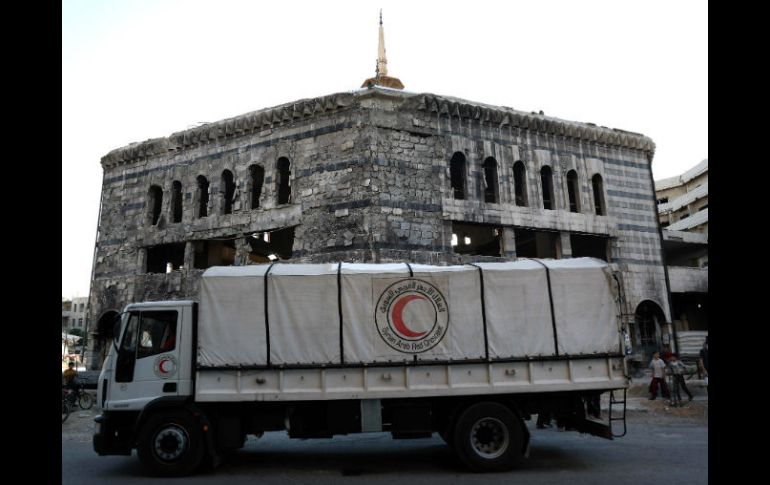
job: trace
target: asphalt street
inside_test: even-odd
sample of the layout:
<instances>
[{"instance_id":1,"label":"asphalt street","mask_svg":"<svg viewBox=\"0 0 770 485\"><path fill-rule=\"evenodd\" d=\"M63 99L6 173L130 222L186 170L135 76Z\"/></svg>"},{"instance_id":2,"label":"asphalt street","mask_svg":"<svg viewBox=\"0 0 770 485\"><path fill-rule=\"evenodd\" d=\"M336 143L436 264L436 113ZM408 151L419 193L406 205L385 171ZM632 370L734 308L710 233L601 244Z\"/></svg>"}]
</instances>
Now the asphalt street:
<instances>
[{"instance_id":1,"label":"asphalt street","mask_svg":"<svg viewBox=\"0 0 770 485\"><path fill-rule=\"evenodd\" d=\"M662 481L679 485L707 484L708 478L708 427L706 421L657 416L646 412L629 412L628 435L612 441L573 432L561 432L552 428L541 430L534 429L534 420L527 423L533 435L530 456L514 471L491 474L477 474L466 471L440 437L415 440L393 440L388 433L359 434L323 440L290 440L284 432L268 433L260 439L250 438L246 446L217 469L182 479L185 483L218 484L225 480L228 485L258 482L262 484L343 483L391 484L395 481L428 485L434 483L515 483L519 485L581 484L644 485ZM62 484L69 484L149 484L170 481L166 479L146 477L135 453L130 457L99 457L93 451L86 432L62 438Z\"/></svg>"}]
</instances>

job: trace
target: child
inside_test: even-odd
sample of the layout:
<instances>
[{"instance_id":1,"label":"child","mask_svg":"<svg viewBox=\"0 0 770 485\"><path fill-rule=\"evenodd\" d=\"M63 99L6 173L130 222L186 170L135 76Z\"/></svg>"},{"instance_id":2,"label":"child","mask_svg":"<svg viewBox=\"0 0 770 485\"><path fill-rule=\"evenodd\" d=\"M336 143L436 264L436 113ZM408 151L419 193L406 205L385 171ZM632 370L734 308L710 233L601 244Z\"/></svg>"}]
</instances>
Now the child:
<instances>
[{"instance_id":1,"label":"child","mask_svg":"<svg viewBox=\"0 0 770 485\"><path fill-rule=\"evenodd\" d=\"M684 373L686 369L685 365L679 360L677 354L672 354L669 364L672 372L673 386L673 395L675 398L676 402L681 403L681 398L679 390L680 386L688 396L688 402L693 400L693 396L685 384Z\"/></svg>"},{"instance_id":2,"label":"child","mask_svg":"<svg viewBox=\"0 0 770 485\"><path fill-rule=\"evenodd\" d=\"M668 387L665 381L665 372L666 364L661 358L660 360L659 352L654 352L652 361L649 366L652 370L652 379L649 387L650 395L649 400L655 400L657 396L657 386L660 384L664 398L670 398Z\"/></svg>"}]
</instances>

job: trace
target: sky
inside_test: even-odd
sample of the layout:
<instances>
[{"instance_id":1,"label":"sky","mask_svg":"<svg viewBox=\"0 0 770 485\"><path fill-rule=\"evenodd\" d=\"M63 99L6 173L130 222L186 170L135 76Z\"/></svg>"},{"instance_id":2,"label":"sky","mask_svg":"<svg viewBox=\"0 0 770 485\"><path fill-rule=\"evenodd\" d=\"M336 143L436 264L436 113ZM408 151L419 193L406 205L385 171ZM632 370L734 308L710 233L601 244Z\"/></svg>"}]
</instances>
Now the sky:
<instances>
[{"instance_id":1,"label":"sky","mask_svg":"<svg viewBox=\"0 0 770 485\"><path fill-rule=\"evenodd\" d=\"M62 297L88 296L102 182L101 158L115 148L283 103L358 89L366 78L374 76L377 54L379 11L382 7L389 75L400 78L408 92L438 94L530 112L542 110L548 116L626 130L650 136L656 145L652 171L655 179L676 176L708 157L708 1L541 0L537 1L342 1L62 0Z\"/></svg>"}]
</instances>

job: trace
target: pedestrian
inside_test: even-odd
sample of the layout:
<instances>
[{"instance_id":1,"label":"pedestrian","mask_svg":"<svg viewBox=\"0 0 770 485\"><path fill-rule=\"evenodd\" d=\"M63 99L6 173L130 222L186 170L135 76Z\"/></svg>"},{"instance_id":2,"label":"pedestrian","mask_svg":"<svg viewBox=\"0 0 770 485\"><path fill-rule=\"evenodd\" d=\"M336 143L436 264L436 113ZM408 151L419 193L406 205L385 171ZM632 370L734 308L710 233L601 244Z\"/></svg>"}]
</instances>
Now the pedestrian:
<instances>
[{"instance_id":1,"label":"pedestrian","mask_svg":"<svg viewBox=\"0 0 770 485\"><path fill-rule=\"evenodd\" d=\"M676 403L681 404L680 386L688 396L688 402L693 401L693 396L686 385L684 375L686 368L683 362L679 360L677 354L672 354L672 356L669 364L672 374L672 382L673 386L672 393L672 404Z\"/></svg>"},{"instance_id":2,"label":"pedestrian","mask_svg":"<svg viewBox=\"0 0 770 485\"><path fill-rule=\"evenodd\" d=\"M668 387L665 381L665 372L666 364L660 357L659 352L655 352L649 366L652 370L652 379L649 387L650 395L649 400L655 400L657 396L657 388L660 384L662 391L663 398L670 398Z\"/></svg>"},{"instance_id":3,"label":"pedestrian","mask_svg":"<svg viewBox=\"0 0 770 485\"><path fill-rule=\"evenodd\" d=\"M536 426L539 429L543 429L547 427L551 427L552 416L550 410L542 409L538 414Z\"/></svg>"},{"instance_id":4,"label":"pedestrian","mask_svg":"<svg viewBox=\"0 0 770 485\"><path fill-rule=\"evenodd\" d=\"M705 378L705 382L708 393L708 337L707 335L702 348L700 351L699 362L699 367L703 371Z\"/></svg>"}]
</instances>

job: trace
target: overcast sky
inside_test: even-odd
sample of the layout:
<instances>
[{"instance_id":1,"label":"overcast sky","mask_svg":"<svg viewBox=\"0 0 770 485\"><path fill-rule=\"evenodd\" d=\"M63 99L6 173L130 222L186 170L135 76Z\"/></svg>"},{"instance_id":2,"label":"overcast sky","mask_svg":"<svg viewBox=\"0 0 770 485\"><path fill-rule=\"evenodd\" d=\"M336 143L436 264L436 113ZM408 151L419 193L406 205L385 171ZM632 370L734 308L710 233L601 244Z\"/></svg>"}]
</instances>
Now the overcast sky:
<instances>
[{"instance_id":1,"label":"overcast sky","mask_svg":"<svg viewBox=\"0 0 770 485\"><path fill-rule=\"evenodd\" d=\"M366 78L373 76L376 63L379 7L383 9L389 75L400 78L409 92L427 92L527 111L543 111L547 115L642 133L657 143L652 172L657 179L678 175L708 156L708 25L707 1L466 1L324 1L62 0L62 296L88 295L101 188L101 157L116 148L179 131L202 122L211 122L292 101L357 89Z\"/></svg>"}]
</instances>

